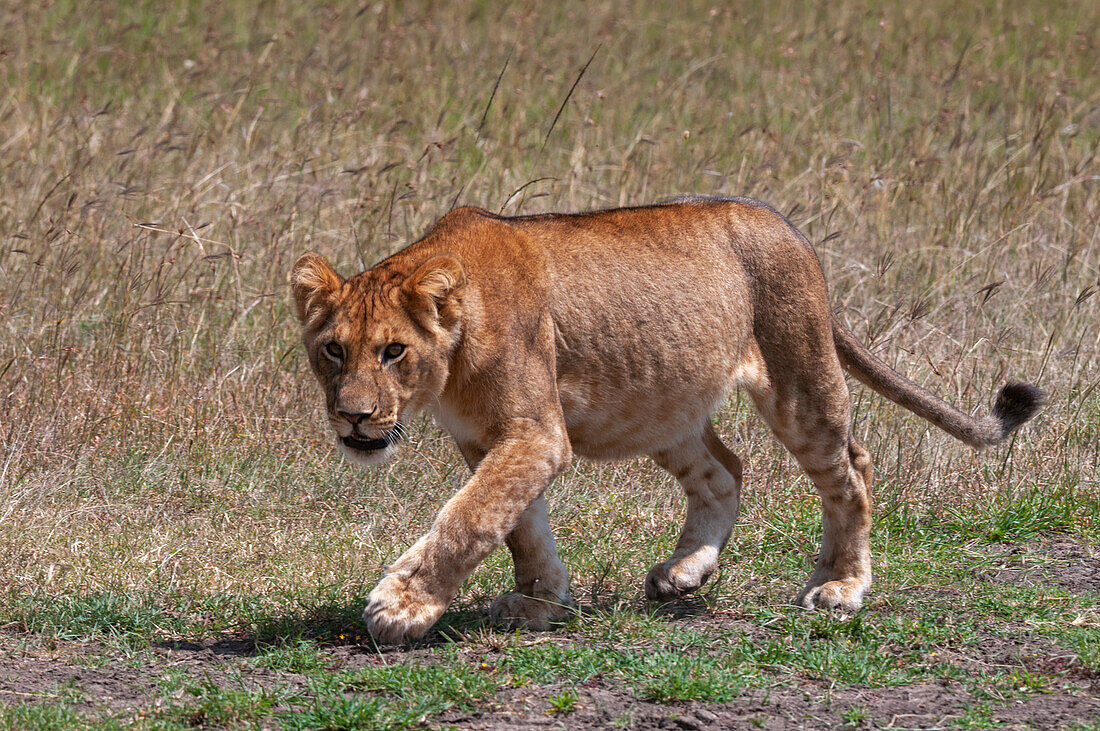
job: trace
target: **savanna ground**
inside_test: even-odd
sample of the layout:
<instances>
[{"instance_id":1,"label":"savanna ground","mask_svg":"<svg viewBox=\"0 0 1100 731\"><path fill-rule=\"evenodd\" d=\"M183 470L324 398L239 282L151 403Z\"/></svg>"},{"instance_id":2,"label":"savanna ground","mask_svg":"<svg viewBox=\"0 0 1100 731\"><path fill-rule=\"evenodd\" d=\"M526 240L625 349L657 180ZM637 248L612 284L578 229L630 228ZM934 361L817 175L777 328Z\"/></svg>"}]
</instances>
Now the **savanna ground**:
<instances>
[{"instance_id":1,"label":"savanna ground","mask_svg":"<svg viewBox=\"0 0 1100 731\"><path fill-rule=\"evenodd\" d=\"M670 3L632 9L612 3L325 4L221 2L57 2L0 4L0 713L0 726L27 728L284 728L469 727L778 728L823 726L1100 728L1100 296L1100 3L830 2ZM903 374L978 413L1007 378L1035 381L1050 393L1050 406L1005 447L977 455L860 387L853 387L854 430L876 458L875 589L858 615L807 614L786 604L807 576L820 535L819 503L809 484L737 393L715 419L720 433L747 460L744 512L717 574L693 601L662 608L644 604L640 580L672 548L683 507L678 488L648 461L575 466L550 490L552 521L584 612L556 633L498 633L485 622L489 599L511 585L506 551L493 554L425 642L378 650L364 637L357 617L378 571L413 541L467 474L454 448L433 424L417 424L400 460L369 474L348 468L334 451L293 320L284 276L302 250L317 248L350 273L397 249L458 203L514 213L638 204L681 193L754 195L784 211L817 246L841 318Z\"/></svg>"}]
</instances>

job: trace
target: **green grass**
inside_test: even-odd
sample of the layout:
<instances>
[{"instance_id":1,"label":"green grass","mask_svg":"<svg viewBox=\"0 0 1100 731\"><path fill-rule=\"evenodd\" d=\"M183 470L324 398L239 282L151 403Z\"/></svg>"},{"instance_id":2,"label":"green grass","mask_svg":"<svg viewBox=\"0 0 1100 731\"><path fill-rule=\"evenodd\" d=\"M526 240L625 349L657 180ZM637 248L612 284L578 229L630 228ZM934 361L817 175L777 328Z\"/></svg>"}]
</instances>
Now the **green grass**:
<instances>
[{"instance_id":1,"label":"green grass","mask_svg":"<svg viewBox=\"0 0 1100 731\"><path fill-rule=\"evenodd\" d=\"M261 653L256 655L253 661L257 666L303 674L309 674L331 668L320 645L310 640L301 640L296 643L276 644L265 648Z\"/></svg>"},{"instance_id":2,"label":"green grass","mask_svg":"<svg viewBox=\"0 0 1100 731\"><path fill-rule=\"evenodd\" d=\"M976 697L1023 697L1060 691L1064 672L1076 666L1097 673L1096 596L1067 594L1053 586L998 584L982 578L1000 560L980 549L991 536L978 524L971 535L958 530L959 515L924 516L919 529L900 536L890 529L876 533L877 588L867 609L850 618L802 612L781 603L805 569L805 558L776 562L788 535L806 532L814 542L815 516L811 512L782 530L765 531L758 546L742 546L696 607L704 621L679 622L630 598L628 586L617 586L562 630L562 638L493 633L476 607L456 606L443 618L441 637L454 640L417 659L347 671L337 650L367 642L357 617L363 596L343 596L331 586L248 597L207 597L202 601L151 595L23 596L5 601L5 622L32 638L62 643L76 639L99 643L107 660L86 663L94 667L111 666L137 650L131 665L156 676L159 659L139 653L142 647L233 636L254 649L228 666L226 679L206 680L167 674L160 682L168 699L148 722L232 726L273 723L289 729L329 724L334 728L411 727L453 709L473 710L508 688L566 687L546 697L548 714L569 714L579 701L574 686L586 683L624 689L640 701L724 703L780 683L822 682L843 687L885 688L932 680L960 684ZM1027 634L1052 641L1073 662L1046 666L1027 656L998 657L995 672L977 671L965 661L982 643L1019 636L1023 626ZM743 593L739 579L776 575L780 585ZM256 668L303 679L293 685L252 680ZM983 703L967 708L957 723L981 726ZM707 609L719 612L715 621L706 620Z\"/></svg>"},{"instance_id":3,"label":"green grass","mask_svg":"<svg viewBox=\"0 0 1100 731\"><path fill-rule=\"evenodd\" d=\"M567 714L575 710L578 699L578 695L574 689L566 689L559 694L549 697L547 701L549 705L549 712L553 714Z\"/></svg>"},{"instance_id":4,"label":"green grass","mask_svg":"<svg viewBox=\"0 0 1100 731\"><path fill-rule=\"evenodd\" d=\"M303 639L266 641L241 659L220 664L217 679L201 679L178 673L165 675L160 684L166 700L149 722L230 726L275 724L283 728L407 728L453 709L474 710L508 688L560 687L545 699L548 714L568 714L578 704L577 684L625 688L640 701L724 703L778 683L821 682L847 687L881 688L934 679L961 685L977 697L1015 698L1055 692L1062 686L1061 668L1026 667L1027 655L998 658L999 671L977 670L967 662L971 647L1001 635L1017 636L1010 626L1031 625L1066 649L1076 649L1081 666L1095 670L1095 630L1065 631L1073 618L1095 606L1094 601L1068 596L1055 603L1042 591L986 583L949 595L933 592L912 601L873 601L869 608L850 618L825 614L807 615L793 608L753 606L751 601L724 600L734 622L689 620L685 626L662 615L627 607L589 612L569 625L560 635L473 633L467 640L435 647L418 659L388 665L386 655L376 655L377 662L355 670L342 669L341 643ZM967 706L957 722L973 728L989 721L990 701ZM40 711L43 722L78 727L88 719L78 714L68 721L60 705L51 712ZM260 680L251 667L286 673L284 681ZM982 557L960 555L962 573L984 565ZM890 582L909 581L924 576L904 570ZM10 707L11 719L31 710ZM82 700L70 686L68 703ZM310 633L321 633L323 619ZM156 673L155 660L146 670Z\"/></svg>"},{"instance_id":5,"label":"green grass","mask_svg":"<svg viewBox=\"0 0 1100 731\"><path fill-rule=\"evenodd\" d=\"M256 657L257 664L296 672L306 676L309 685L301 691L277 684L270 687L248 688L242 678L230 678L228 683L216 684L208 680L182 683L180 696L157 714L157 720L179 722L191 726L238 727L276 723L281 729L341 729L408 728L421 726L425 720L454 707L471 709L489 697L499 686L487 672L455 662L437 664L370 667L355 671L327 672L320 665L295 663L290 667L283 662L286 656L275 649Z\"/></svg>"},{"instance_id":6,"label":"green grass","mask_svg":"<svg viewBox=\"0 0 1100 731\"><path fill-rule=\"evenodd\" d=\"M948 511L952 519L947 527L960 538L976 538L989 542L1004 541L1023 542L1042 534L1058 531L1072 531L1078 526L1095 525L1096 502L1089 496L1080 496L1071 491L1052 486L1037 486L1018 496L996 496L978 509L962 510L954 507Z\"/></svg>"},{"instance_id":7,"label":"green grass","mask_svg":"<svg viewBox=\"0 0 1100 731\"><path fill-rule=\"evenodd\" d=\"M1051 635L1057 638L1076 653L1079 661L1083 667L1094 674L1100 674L1100 634L1096 630L1098 619L1094 608L1091 626L1072 626L1050 631ZM1075 618L1072 622L1075 623L1086 618L1085 614Z\"/></svg>"},{"instance_id":8,"label":"green grass","mask_svg":"<svg viewBox=\"0 0 1100 731\"><path fill-rule=\"evenodd\" d=\"M65 705L60 704L46 705L26 703L0 707L0 722L7 728L18 728L33 731L61 728L89 728L94 727L79 712ZM95 724L95 728L104 728L104 725Z\"/></svg>"},{"instance_id":9,"label":"green grass","mask_svg":"<svg viewBox=\"0 0 1100 731\"><path fill-rule=\"evenodd\" d=\"M296 701L300 698L295 694L280 687L251 689L219 686L210 681L203 681L186 686L186 701L179 705L164 712L166 719L179 721L193 727L241 727L258 725L262 721L271 717L278 706Z\"/></svg>"},{"instance_id":10,"label":"green grass","mask_svg":"<svg viewBox=\"0 0 1100 731\"><path fill-rule=\"evenodd\" d=\"M979 728L986 729L1005 725L994 720L992 716L992 709L990 705L986 704L975 704L965 708L962 716L954 721L952 725L959 728Z\"/></svg>"},{"instance_id":11,"label":"green grass","mask_svg":"<svg viewBox=\"0 0 1100 731\"><path fill-rule=\"evenodd\" d=\"M275 724L283 728L408 728L455 709L473 711L509 688L560 688L545 698L547 713L564 716L580 702L575 687L588 683L625 690L641 701L670 704L685 702L722 703L784 683L825 683L841 687L886 688L933 680L961 685L976 699L1022 698L1059 692L1073 667L1097 673L1096 595L1072 595L1049 585L998 584L983 578L999 559L981 550L990 534L976 527L973 538L958 531L958 515L929 516L902 541L889 530L878 532L875 551L880 577L867 609L851 617L807 613L781 604L787 589L763 588L745 594L737 579L778 574L780 585L795 585L805 568L804 559L776 563L776 554L788 534L814 531L814 516L809 511L803 520L764 534L759 547L743 546L695 609L704 613L683 623L628 598L628 587L616 587L555 635L496 634L476 607L456 606L441 621L443 644L419 658L388 664L385 654L373 656L381 663L349 671L339 649L366 643L357 615L363 596L345 596L326 588L198 602L150 595L29 596L7 600L5 621L29 637L56 643L78 639L98 643L107 661L91 661L89 667L106 667L132 655L131 665L155 678L160 660L139 650L152 644L171 647L185 641L239 638L247 654L218 665L218 676L212 680L170 673L158 680L166 699L146 721L167 724L230 726ZM983 643L1019 638L1023 627L1025 635L1050 641L1069 661L1051 665L1022 652L981 660ZM12 707L8 713L31 713L26 723L69 725L115 722L115 717L63 719L63 710L83 701L75 684L57 693L57 715ZM997 700L981 700L961 711L958 724L981 727ZM255 679L260 668L295 681ZM212 630L209 613L218 614ZM982 670L967 661L977 657Z\"/></svg>"},{"instance_id":12,"label":"green grass","mask_svg":"<svg viewBox=\"0 0 1100 731\"><path fill-rule=\"evenodd\" d=\"M86 639L109 639L137 645L146 644L156 638L178 634L183 628L183 623L154 606L149 598L117 593L107 592L84 596L11 595L4 604L3 616L7 624L22 632L44 635L63 640Z\"/></svg>"},{"instance_id":13,"label":"green grass","mask_svg":"<svg viewBox=\"0 0 1100 731\"><path fill-rule=\"evenodd\" d=\"M277 717L280 727L292 730L330 729L336 731L363 729L383 729L415 727L419 725L419 719L400 713L387 712L384 702L377 699L356 697L326 696L315 700L298 711L283 713Z\"/></svg>"}]
</instances>

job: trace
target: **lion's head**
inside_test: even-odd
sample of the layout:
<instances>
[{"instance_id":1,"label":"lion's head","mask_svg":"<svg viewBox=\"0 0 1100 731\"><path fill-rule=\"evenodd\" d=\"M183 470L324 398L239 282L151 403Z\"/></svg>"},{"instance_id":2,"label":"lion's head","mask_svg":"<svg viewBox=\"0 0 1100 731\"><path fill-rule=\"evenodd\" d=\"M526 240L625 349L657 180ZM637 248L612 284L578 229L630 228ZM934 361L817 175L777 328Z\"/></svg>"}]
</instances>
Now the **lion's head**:
<instances>
[{"instance_id":1,"label":"lion's head","mask_svg":"<svg viewBox=\"0 0 1100 731\"><path fill-rule=\"evenodd\" d=\"M309 251L297 261L290 278L310 365L324 391L329 422L336 434L339 448L349 461L364 466L380 463L391 456L402 434L404 421L439 396L448 378L450 357L461 335L461 310L466 278L462 265L451 255L439 254L421 261L397 257L385 261L356 276L344 280L321 255Z\"/></svg>"}]
</instances>

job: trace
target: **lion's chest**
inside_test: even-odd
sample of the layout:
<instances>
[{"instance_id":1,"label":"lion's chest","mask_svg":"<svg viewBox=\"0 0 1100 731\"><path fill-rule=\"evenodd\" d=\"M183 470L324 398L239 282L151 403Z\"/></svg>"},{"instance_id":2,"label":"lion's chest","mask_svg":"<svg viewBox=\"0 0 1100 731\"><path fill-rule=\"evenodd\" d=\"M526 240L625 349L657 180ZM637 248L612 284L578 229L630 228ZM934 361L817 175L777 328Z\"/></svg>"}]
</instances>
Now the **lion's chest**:
<instances>
[{"instance_id":1,"label":"lion's chest","mask_svg":"<svg viewBox=\"0 0 1100 731\"><path fill-rule=\"evenodd\" d=\"M475 445L486 447L483 430L474 416L464 414L460 411L441 404L431 410L431 415L438 425L442 428L460 445Z\"/></svg>"}]
</instances>

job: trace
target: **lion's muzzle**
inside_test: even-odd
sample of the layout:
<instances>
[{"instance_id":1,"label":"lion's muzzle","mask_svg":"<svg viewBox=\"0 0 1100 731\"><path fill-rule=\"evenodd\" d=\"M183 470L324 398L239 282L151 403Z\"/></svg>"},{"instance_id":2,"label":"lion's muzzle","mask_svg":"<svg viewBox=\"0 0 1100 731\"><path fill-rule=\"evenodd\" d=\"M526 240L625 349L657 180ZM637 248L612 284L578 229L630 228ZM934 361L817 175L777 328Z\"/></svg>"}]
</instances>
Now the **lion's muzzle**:
<instances>
[{"instance_id":1,"label":"lion's muzzle","mask_svg":"<svg viewBox=\"0 0 1100 731\"><path fill-rule=\"evenodd\" d=\"M391 447L400 441L404 430L402 422L396 422L394 426L377 437L362 436L355 427L349 436L339 436L339 440L344 447L360 452L367 453L377 452Z\"/></svg>"}]
</instances>

